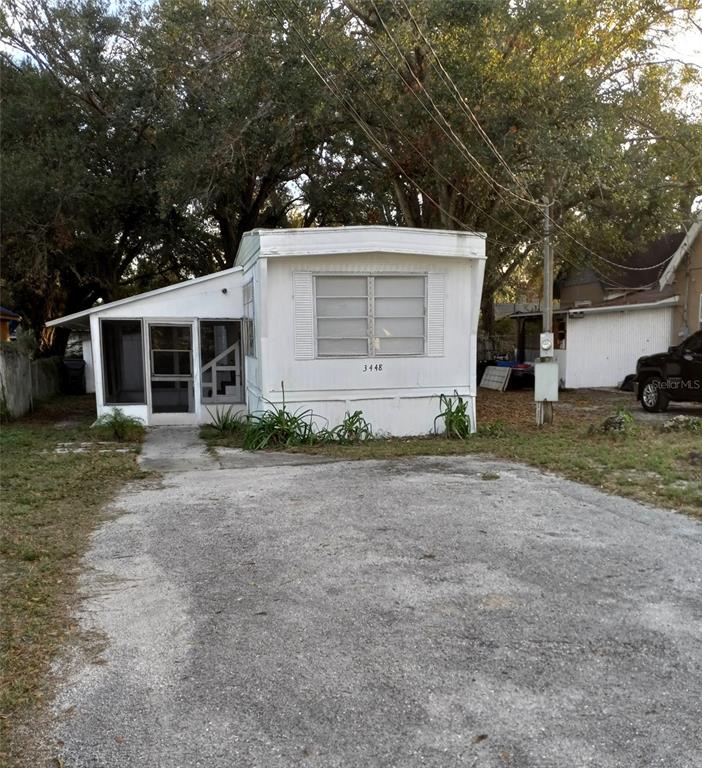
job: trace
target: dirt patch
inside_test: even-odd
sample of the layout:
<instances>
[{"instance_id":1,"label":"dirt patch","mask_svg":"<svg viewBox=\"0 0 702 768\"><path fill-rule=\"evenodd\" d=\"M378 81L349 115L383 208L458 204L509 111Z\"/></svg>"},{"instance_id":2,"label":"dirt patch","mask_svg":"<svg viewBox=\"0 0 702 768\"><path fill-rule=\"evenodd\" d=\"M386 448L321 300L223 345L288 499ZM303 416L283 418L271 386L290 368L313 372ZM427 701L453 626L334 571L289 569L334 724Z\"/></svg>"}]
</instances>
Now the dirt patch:
<instances>
[{"instance_id":1,"label":"dirt patch","mask_svg":"<svg viewBox=\"0 0 702 768\"><path fill-rule=\"evenodd\" d=\"M570 390L559 393L559 401L554 406L554 419L556 423L575 424L586 424L593 423L622 408L634 411L638 407L633 393L607 389L590 389L588 390ZM533 391L527 390L508 391L504 393L485 389L479 389L477 399L477 417L479 425L499 421L514 427L535 427L535 408Z\"/></svg>"}]
</instances>

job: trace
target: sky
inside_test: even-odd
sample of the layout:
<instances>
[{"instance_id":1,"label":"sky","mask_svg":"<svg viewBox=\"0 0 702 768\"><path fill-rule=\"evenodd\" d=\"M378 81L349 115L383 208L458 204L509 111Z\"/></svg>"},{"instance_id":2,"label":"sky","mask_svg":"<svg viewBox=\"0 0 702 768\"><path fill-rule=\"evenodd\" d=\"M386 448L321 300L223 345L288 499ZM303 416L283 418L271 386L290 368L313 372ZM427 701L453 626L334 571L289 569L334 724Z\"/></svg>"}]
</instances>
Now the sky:
<instances>
[{"instance_id":1,"label":"sky","mask_svg":"<svg viewBox=\"0 0 702 768\"><path fill-rule=\"evenodd\" d=\"M702 10L695 15L695 20L701 29L696 28L692 25L687 25L686 28L677 33L671 42L670 48L665 48L665 55L671 55L682 59L687 62L695 64L702 67Z\"/></svg>"}]
</instances>

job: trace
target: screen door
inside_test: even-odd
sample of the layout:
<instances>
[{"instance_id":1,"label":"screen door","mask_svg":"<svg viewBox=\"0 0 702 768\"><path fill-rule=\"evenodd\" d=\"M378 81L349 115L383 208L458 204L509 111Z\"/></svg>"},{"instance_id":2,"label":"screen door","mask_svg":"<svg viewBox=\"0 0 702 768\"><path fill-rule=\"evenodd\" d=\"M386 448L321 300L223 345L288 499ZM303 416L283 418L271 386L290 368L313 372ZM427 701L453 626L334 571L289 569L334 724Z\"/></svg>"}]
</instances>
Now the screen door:
<instances>
[{"instance_id":1,"label":"screen door","mask_svg":"<svg viewBox=\"0 0 702 768\"><path fill-rule=\"evenodd\" d=\"M153 414L181 414L194 413L194 400L192 346L192 328L190 324L150 324L149 330L151 409Z\"/></svg>"}]
</instances>

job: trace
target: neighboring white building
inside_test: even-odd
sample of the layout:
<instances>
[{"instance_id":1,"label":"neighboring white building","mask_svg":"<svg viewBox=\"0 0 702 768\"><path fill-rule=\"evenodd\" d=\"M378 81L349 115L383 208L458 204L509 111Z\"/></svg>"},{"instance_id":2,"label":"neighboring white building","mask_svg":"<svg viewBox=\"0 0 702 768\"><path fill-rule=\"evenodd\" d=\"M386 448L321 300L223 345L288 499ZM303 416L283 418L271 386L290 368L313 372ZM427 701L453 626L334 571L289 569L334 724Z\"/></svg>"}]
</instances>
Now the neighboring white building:
<instances>
[{"instance_id":1,"label":"neighboring white building","mask_svg":"<svg viewBox=\"0 0 702 768\"><path fill-rule=\"evenodd\" d=\"M485 259L485 237L459 232L367 226L340 228L257 230L244 235L234 268L76 313L47 323L89 331L98 416L116 407L151 424L204 424L221 407L253 412L266 409L267 403L282 404L283 392L290 409L311 408L321 424L337 425L348 411L361 410L376 432L403 436L431 432L439 408L438 395L457 392L470 400L473 426L475 422L476 337Z\"/></svg>"},{"instance_id":2,"label":"neighboring white building","mask_svg":"<svg viewBox=\"0 0 702 768\"><path fill-rule=\"evenodd\" d=\"M566 388L611 387L619 386L627 376L636 372L636 362L642 356L666 351L670 344L676 300L671 298L655 303L646 303L567 310L567 349L556 350L555 354L559 364L559 372Z\"/></svg>"},{"instance_id":3,"label":"neighboring white building","mask_svg":"<svg viewBox=\"0 0 702 768\"><path fill-rule=\"evenodd\" d=\"M577 268L559 280L556 287L560 296L560 304L554 315L555 355L558 362L561 385L567 388L616 387L629 375L635 373L638 357L667 351L671 343L675 345L702 326L702 215L698 215L687 232L674 232L657 239L642 251L632 255L610 275L593 268ZM511 315L517 322L516 360L529 363L538 356L539 333L542 325L541 311L527 309L515 310Z\"/></svg>"},{"instance_id":4,"label":"neighboring white building","mask_svg":"<svg viewBox=\"0 0 702 768\"><path fill-rule=\"evenodd\" d=\"M678 301L676 296L660 299L648 293L629 297L627 305L616 300L596 306L557 310L554 314L554 325L556 340L555 359L558 363L560 385L568 389L607 387L618 387L628 375L635 373L638 357L668 350L672 334L674 314ZM535 360L539 353L535 341L541 328L541 313L531 312L511 315L519 324L520 347L517 351L517 358L527 362ZM528 323L530 330L524 331Z\"/></svg>"}]
</instances>

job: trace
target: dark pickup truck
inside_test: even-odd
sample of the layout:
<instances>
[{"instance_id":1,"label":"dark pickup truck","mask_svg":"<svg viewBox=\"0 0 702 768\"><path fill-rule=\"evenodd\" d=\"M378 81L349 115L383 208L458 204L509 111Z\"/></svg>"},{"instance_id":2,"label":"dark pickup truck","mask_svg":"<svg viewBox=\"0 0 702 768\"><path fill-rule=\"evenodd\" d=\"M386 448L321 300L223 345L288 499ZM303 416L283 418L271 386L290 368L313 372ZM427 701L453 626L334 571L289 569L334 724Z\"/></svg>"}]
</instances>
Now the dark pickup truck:
<instances>
[{"instance_id":1,"label":"dark pickup truck","mask_svg":"<svg viewBox=\"0 0 702 768\"><path fill-rule=\"evenodd\" d=\"M636 370L637 396L645 410L651 412L666 411L670 401L691 401L702 402L702 329L689 337L679 345L670 347L668 352L641 357L638 361Z\"/></svg>"}]
</instances>

